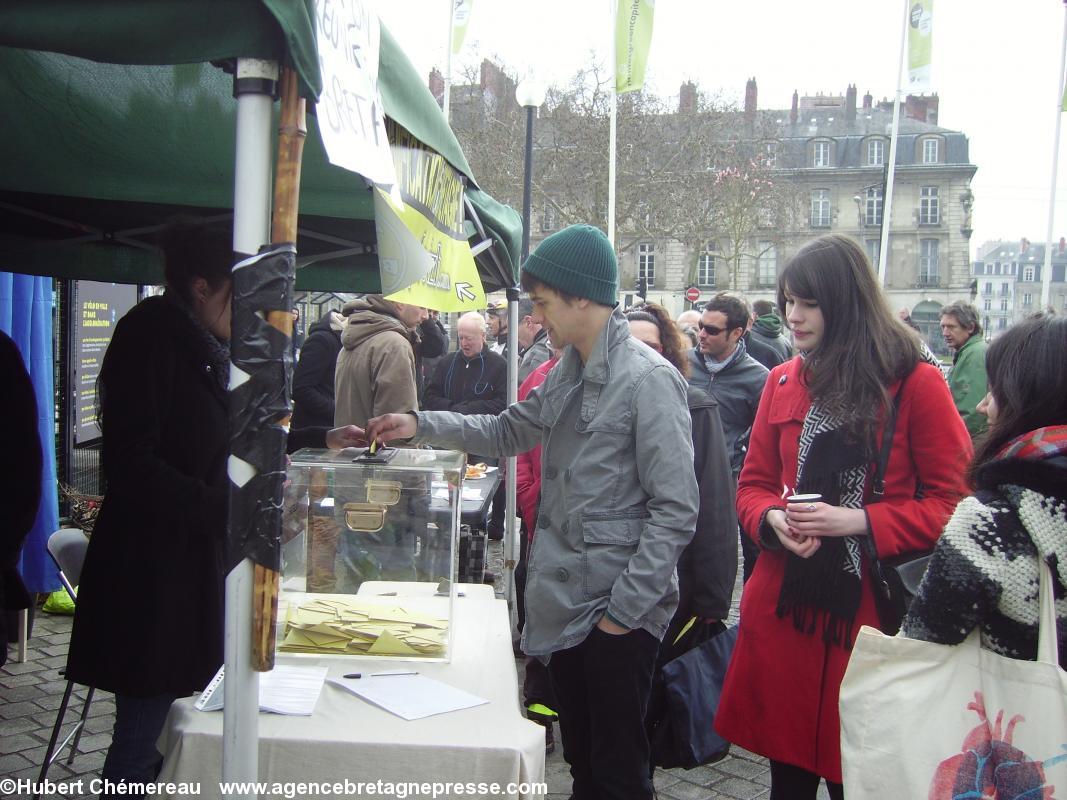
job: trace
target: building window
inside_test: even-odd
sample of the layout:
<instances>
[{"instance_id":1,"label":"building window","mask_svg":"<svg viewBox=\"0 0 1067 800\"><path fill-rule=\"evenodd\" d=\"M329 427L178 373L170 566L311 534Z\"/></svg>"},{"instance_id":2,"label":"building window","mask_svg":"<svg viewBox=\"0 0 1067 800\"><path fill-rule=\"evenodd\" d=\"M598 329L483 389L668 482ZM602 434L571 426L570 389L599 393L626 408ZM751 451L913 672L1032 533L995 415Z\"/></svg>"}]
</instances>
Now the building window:
<instances>
[{"instance_id":1,"label":"building window","mask_svg":"<svg viewBox=\"0 0 1067 800\"><path fill-rule=\"evenodd\" d=\"M831 166L830 161L830 142L826 141L815 141L813 144L813 167L827 167Z\"/></svg>"},{"instance_id":2,"label":"building window","mask_svg":"<svg viewBox=\"0 0 1067 800\"><path fill-rule=\"evenodd\" d=\"M883 191L882 187L870 187L866 189L865 196L864 225L869 226L878 226L882 224L883 210Z\"/></svg>"},{"instance_id":3,"label":"building window","mask_svg":"<svg viewBox=\"0 0 1067 800\"><path fill-rule=\"evenodd\" d=\"M919 225L939 225L939 191L938 187L930 186L922 186L920 192L920 198L919 221Z\"/></svg>"},{"instance_id":4,"label":"building window","mask_svg":"<svg viewBox=\"0 0 1067 800\"><path fill-rule=\"evenodd\" d=\"M919 281L920 286L933 286L939 284L939 239L921 239L920 244Z\"/></svg>"},{"instance_id":5,"label":"building window","mask_svg":"<svg viewBox=\"0 0 1067 800\"><path fill-rule=\"evenodd\" d=\"M830 189L816 189L811 191L811 227L830 227Z\"/></svg>"},{"instance_id":6,"label":"building window","mask_svg":"<svg viewBox=\"0 0 1067 800\"><path fill-rule=\"evenodd\" d=\"M1033 302L1031 293L1024 293L1022 299L1022 304L1024 308L1028 308L1032 307Z\"/></svg>"},{"instance_id":7,"label":"building window","mask_svg":"<svg viewBox=\"0 0 1067 800\"><path fill-rule=\"evenodd\" d=\"M869 261L876 272L877 272L880 258L880 239L874 238L865 239L865 248Z\"/></svg>"},{"instance_id":8,"label":"building window","mask_svg":"<svg viewBox=\"0 0 1067 800\"><path fill-rule=\"evenodd\" d=\"M997 326L998 330L1002 330L1006 329L1007 325L1007 317L1002 317L998 319L998 324Z\"/></svg>"},{"instance_id":9,"label":"building window","mask_svg":"<svg viewBox=\"0 0 1067 800\"><path fill-rule=\"evenodd\" d=\"M1001 296L1009 296L1009 283L1005 282L1002 282L1000 292Z\"/></svg>"},{"instance_id":10,"label":"building window","mask_svg":"<svg viewBox=\"0 0 1067 800\"><path fill-rule=\"evenodd\" d=\"M933 164L939 162L939 140L935 138L932 138L923 140L923 164Z\"/></svg>"},{"instance_id":11,"label":"building window","mask_svg":"<svg viewBox=\"0 0 1067 800\"><path fill-rule=\"evenodd\" d=\"M882 166L884 163L884 140L878 139L873 139L868 141L867 148L867 166Z\"/></svg>"},{"instance_id":12,"label":"building window","mask_svg":"<svg viewBox=\"0 0 1067 800\"><path fill-rule=\"evenodd\" d=\"M1001 299L1000 304L1000 310L1003 311L1007 311L1008 309L1008 300L1006 299Z\"/></svg>"},{"instance_id":13,"label":"building window","mask_svg":"<svg viewBox=\"0 0 1067 800\"><path fill-rule=\"evenodd\" d=\"M768 207L760 207L757 212L757 222L759 227L764 228L771 228L775 227L776 221L775 209Z\"/></svg>"},{"instance_id":14,"label":"building window","mask_svg":"<svg viewBox=\"0 0 1067 800\"><path fill-rule=\"evenodd\" d=\"M983 310L988 311L992 310L991 309L991 299L986 298L983 302Z\"/></svg>"},{"instance_id":15,"label":"building window","mask_svg":"<svg viewBox=\"0 0 1067 800\"><path fill-rule=\"evenodd\" d=\"M987 316L983 317L983 324L982 326L984 330L989 330L990 328L990 323L989 318L990 317Z\"/></svg>"},{"instance_id":16,"label":"building window","mask_svg":"<svg viewBox=\"0 0 1067 800\"><path fill-rule=\"evenodd\" d=\"M1025 266L1023 269L1023 275L1022 280L1025 282L1033 282L1035 279L1035 266Z\"/></svg>"},{"instance_id":17,"label":"building window","mask_svg":"<svg viewBox=\"0 0 1067 800\"><path fill-rule=\"evenodd\" d=\"M545 232L556 230L558 226L557 213L554 205L546 200L543 204L541 220L541 230Z\"/></svg>"},{"instance_id":18,"label":"building window","mask_svg":"<svg viewBox=\"0 0 1067 800\"><path fill-rule=\"evenodd\" d=\"M712 287L716 286L716 279L715 272L716 268L715 257L712 253L707 250L698 257L698 268L697 281L698 285Z\"/></svg>"},{"instance_id":19,"label":"building window","mask_svg":"<svg viewBox=\"0 0 1067 800\"><path fill-rule=\"evenodd\" d=\"M757 286L762 287L771 287L777 284L777 256L775 243L768 241L761 241L759 245L759 254L757 258Z\"/></svg>"},{"instance_id":20,"label":"building window","mask_svg":"<svg viewBox=\"0 0 1067 800\"><path fill-rule=\"evenodd\" d=\"M655 243L645 242L638 245L638 280L644 278L647 282L648 287L654 285L655 279Z\"/></svg>"},{"instance_id":21,"label":"building window","mask_svg":"<svg viewBox=\"0 0 1067 800\"><path fill-rule=\"evenodd\" d=\"M770 141L763 144L763 162L764 166L772 168L776 166L778 146L778 143L774 141Z\"/></svg>"},{"instance_id":22,"label":"building window","mask_svg":"<svg viewBox=\"0 0 1067 800\"><path fill-rule=\"evenodd\" d=\"M993 290L992 289L992 283L987 281L984 285L984 290L983 294L987 295L991 295Z\"/></svg>"}]
</instances>

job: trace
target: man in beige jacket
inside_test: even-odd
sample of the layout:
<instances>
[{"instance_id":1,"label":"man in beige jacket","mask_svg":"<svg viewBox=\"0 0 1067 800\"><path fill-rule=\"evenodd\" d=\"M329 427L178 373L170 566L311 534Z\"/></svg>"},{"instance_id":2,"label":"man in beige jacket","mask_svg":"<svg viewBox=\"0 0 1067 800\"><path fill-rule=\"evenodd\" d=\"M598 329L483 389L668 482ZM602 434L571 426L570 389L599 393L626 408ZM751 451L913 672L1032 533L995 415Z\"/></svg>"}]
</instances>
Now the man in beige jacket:
<instances>
[{"instance_id":1,"label":"man in beige jacket","mask_svg":"<svg viewBox=\"0 0 1067 800\"><path fill-rule=\"evenodd\" d=\"M425 308L387 300L380 295L366 295L359 299L348 302L341 310L347 321L341 333L342 348L338 355L335 373L335 426L353 424L364 428L370 418L386 413L414 411L418 408L413 340L415 328L429 315Z\"/></svg>"}]
</instances>

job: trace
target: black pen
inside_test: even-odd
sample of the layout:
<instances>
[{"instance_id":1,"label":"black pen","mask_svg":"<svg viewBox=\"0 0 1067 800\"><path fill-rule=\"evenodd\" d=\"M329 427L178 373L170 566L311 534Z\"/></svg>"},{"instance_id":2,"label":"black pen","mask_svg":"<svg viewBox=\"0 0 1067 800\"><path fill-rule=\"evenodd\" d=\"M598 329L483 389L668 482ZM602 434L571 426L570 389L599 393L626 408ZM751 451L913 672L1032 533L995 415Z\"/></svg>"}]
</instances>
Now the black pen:
<instances>
[{"instance_id":1,"label":"black pen","mask_svg":"<svg viewBox=\"0 0 1067 800\"><path fill-rule=\"evenodd\" d=\"M415 675L419 674L415 671L397 671L393 672L370 673L366 677L385 677L392 676ZM363 677L363 673L351 673L343 675L343 678L348 679L359 679Z\"/></svg>"}]
</instances>

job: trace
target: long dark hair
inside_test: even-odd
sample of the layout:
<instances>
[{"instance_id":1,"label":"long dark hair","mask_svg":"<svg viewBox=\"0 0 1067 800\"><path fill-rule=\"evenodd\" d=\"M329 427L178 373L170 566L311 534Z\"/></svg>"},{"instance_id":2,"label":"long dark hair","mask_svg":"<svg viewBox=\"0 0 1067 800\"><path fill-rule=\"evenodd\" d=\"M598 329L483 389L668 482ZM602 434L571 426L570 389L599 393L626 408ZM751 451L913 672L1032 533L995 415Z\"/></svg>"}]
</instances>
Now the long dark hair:
<instances>
[{"instance_id":1,"label":"long dark hair","mask_svg":"<svg viewBox=\"0 0 1067 800\"><path fill-rule=\"evenodd\" d=\"M997 406L996 418L979 444L971 473L996 458L997 453L1012 439L1041 427L1067 424L1067 372L1064 368L1064 360L1067 353L1067 317L1041 313L1031 317L1013 326L995 339L986 353L986 366L988 386Z\"/></svg>"},{"instance_id":2,"label":"long dark hair","mask_svg":"<svg viewBox=\"0 0 1067 800\"><path fill-rule=\"evenodd\" d=\"M657 326L661 343L663 357L677 369L686 378L689 374L689 365L686 353L685 339L668 312L663 306L649 302L628 309L625 313L627 321L640 321L649 322Z\"/></svg>"},{"instance_id":3,"label":"long dark hair","mask_svg":"<svg viewBox=\"0 0 1067 800\"><path fill-rule=\"evenodd\" d=\"M919 340L891 311L877 283L874 272L862 248L849 237L832 234L808 242L790 259L779 278L777 300L782 316L786 319L786 295L816 301L822 313L824 328L819 345L805 359L803 376L812 399L841 420L847 431L871 446L873 432L884 416L889 404L888 387L911 372L920 358Z\"/></svg>"}]
</instances>

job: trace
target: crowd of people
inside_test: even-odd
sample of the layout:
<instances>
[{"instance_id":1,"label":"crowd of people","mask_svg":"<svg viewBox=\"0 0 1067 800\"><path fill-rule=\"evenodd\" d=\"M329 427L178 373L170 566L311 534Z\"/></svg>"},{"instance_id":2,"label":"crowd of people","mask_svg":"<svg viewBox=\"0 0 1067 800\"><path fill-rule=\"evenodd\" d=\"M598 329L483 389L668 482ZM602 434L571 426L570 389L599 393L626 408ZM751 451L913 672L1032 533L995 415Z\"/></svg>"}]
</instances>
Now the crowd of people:
<instances>
[{"instance_id":1,"label":"crowd of people","mask_svg":"<svg viewBox=\"0 0 1067 800\"><path fill-rule=\"evenodd\" d=\"M813 239L791 257L779 277L776 303L723 292L677 319L655 302L621 309L616 255L602 231L578 224L545 238L522 266L518 324L519 402L507 405L507 309L465 314L455 323L455 350L437 313L374 295L360 297L310 326L293 379L293 443L338 446L375 441L456 449L484 462L516 455L521 554L516 574L521 653L527 657L525 697L529 717L544 725L549 748L557 719L576 799L653 797L646 712L654 676L682 632L697 623L721 630L730 611L741 550L744 576L738 637L714 726L724 738L771 761L771 799L814 798L822 780L832 797L843 797L838 692L860 625L952 645L979 627L984 646L1017 659L1036 657L1038 559L1051 563L1059 581L1057 616L1067 622L1067 318L1043 315L1018 324L987 345L971 305L944 306L940 329L955 358L947 379L916 331L890 310L863 249L845 236ZM222 544L226 521L226 400L231 256L227 237L183 230L167 244L167 294L140 304L119 324L102 368L100 395L108 494L90 546L71 644L69 678L116 692L117 719L104 777L149 781L159 759L153 744L172 700L204 687L222 659ZM915 602L904 619L887 620L870 567L875 559L934 551ZM335 521L323 517L310 534L309 589L331 592L346 558ZM178 607L167 587L177 579L198 582ZM491 536L503 532L503 495L485 525ZM1067 654L1067 625L1061 625L1061 653Z\"/></svg>"}]
</instances>

